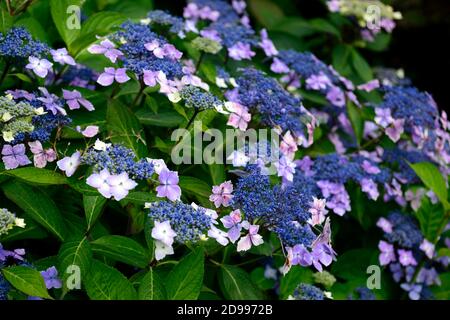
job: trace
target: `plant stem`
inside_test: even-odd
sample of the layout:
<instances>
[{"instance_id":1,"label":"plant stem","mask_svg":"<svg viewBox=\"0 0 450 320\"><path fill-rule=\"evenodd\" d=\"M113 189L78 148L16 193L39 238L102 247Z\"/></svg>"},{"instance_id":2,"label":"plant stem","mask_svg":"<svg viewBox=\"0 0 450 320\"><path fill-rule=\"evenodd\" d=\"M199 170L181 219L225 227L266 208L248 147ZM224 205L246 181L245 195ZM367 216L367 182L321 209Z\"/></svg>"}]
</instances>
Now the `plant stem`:
<instances>
[{"instance_id":1,"label":"plant stem","mask_svg":"<svg viewBox=\"0 0 450 320\"><path fill-rule=\"evenodd\" d=\"M198 71L204 57L204 52L202 52L201 51L200 56L196 64L195 70Z\"/></svg>"},{"instance_id":2,"label":"plant stem","mask_svg":"<svg viewBox=\"0 0 450 320\"><path fill-rule=\"evenodd\" d=\"M11 64L8 62L6 62L5 67L0 77L0 85L1 85L6 77L7 74L10 68Z\"/></svg>"},{"instance_id":3,"label":"plant stem","mask_svg":"<svg viewBox=\"0 0 450 320\"><path fill-rule=\"evenodd\" d=\"M141 79L140 82L140 89L134 100L133 99L132 108L139 106L138 105L140 97L141 99L142 94L145 89L145 85Z\"/></svg>"},{"instance_id":4,"label":"plant stem","mask_svg":"<svg viewBox=\"0 0 450 320\"><path fill-rule=\"evenodd\" d=\"M66 70L67 70L68 66L69 65L65 65L59 72L55 74L55 76L53 80L53 85L57 84L56 83L61 77Z\"/></svg>"},{"instance_id":5,"label":"plant stem","mask_svg":"<svg viewBox=\"0 0 450 320\"><path fill-rule=\"evenodd\" d=\"M199 109L195 109L193 116L191 118L185 128L186 129L188 129L195 119L197 115L198 115L200 111Z\"/></svg>"},{"instance_id":6,"label":"plant stem","mask_svg":"<svg viewBox=\"0 0 450 320\"><path fill-rule=\"evenodd\" d=\"M11 6L10 0L6 0L6 4L9 15L12 16L13 14Z\"/></svg>"},{"instance_id":7,"label":"plant stem","mask_svg":"<svg viewBox=\"0 0 450 320\"><path fill-rule=\"evenodd\" d=\"M116 83L115 82L115 86L112 91L110 97L110 99L113 99L120 90L120 88L118 84Z\"/></svg>"}]
</instances>

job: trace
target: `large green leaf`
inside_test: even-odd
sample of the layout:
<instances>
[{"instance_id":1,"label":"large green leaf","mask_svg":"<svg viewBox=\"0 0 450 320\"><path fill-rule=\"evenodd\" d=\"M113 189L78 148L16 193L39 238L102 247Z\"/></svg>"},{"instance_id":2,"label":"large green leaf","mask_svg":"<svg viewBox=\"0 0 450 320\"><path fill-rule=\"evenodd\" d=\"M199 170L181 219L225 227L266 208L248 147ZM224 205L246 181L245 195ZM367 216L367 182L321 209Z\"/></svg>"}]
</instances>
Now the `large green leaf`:
<instances>
[{"instance_id":1,"label":"large green leaf","mask_svg":"<svg viewBox=\"0 0 450 320\"><path fill-rule=\"evenodd\" d=\"M147 250L137 242L134 240L123 236L113 235L107 235L95 240L91 243L93 252L112 259L141 268L147 267L149 263L149 256Z\"/></svg>"},{"instance_id":2,"label":"large green leaf","mask_svg":"<svg viewBox=\"0 0 450 320\"><path fill-rule=\"evenodd\" d=\"M12 170L5 171L0 174L12 176L19 179L32 184L51 185L55 185L66 184L67 182L66 178L62 175L51 170L45 169L41 169L33 167L27 167L23 168L20 168Z\"/></svg>"},{"instance_id":3,"label":"large green leaf","mask_svg":"<svg viewBox=\"0 0 450 320\"><path fill-rule=\"evenodd\" d=\"M14 266L1 269L2 274L10 284L20 291L30 296L52 299L47 290L44 280L39 271L33 269L29 267L21 266Z\"/></svg>"},{"instance_id":4,"label":"large green leaf","mask_svg":"<svg viewBox=\"0 0 450 320\"><path fill-rule=\"evenodd\" d=\"M351 59L352 65L357 74L363 81L367 82L373 79L373 73L371 67L358 51L354 49L352 49Z\"/></svg>"},{"instance_id":5,"label":"large green leaf","mask_svg":"<svg viewBox=\"0 0 450 320\"><path fill-rule=\"evenodd\" d=\"M70 22L75 22L75 20L79 18L76 11L72 11L68 12L70 7L70 9L75 8L70 6L75 6L79 8L79 12L81 12L81 7L84 1L82 0L50 0L51 16L52 14L53 21L61 37L68 46L79 36L80 32L80 28L73 28L73 24Z\"/></svg>"},{"instance_id":6,"label":"large green leaf","mask_svg":"<svg viewBox=\"0 0 450 320\"><path fill-rule=\"evenodd\" d=\"M161 112L156 114L147 108L140 110L136 112L136 116L141 123L145 125L148 125L162 127L177 127L181 125L185 121L183 117L179 113L175 112Z\"/></svg>"},{"instance_id":7,"label":"large green leaf","mask_svg":"<svg viewBox=\"0 0 450 320\"><path fill-rule=\"evenodd\" d=\"M107 126L110 133L111 141L115 143L120 143L134 151L138 158L144 158L147 154L147 150L144 130L135 116L129 109L129 108L122 104L117 100L113 100L108 103L107 116Z\"/></svg>"},{"instance_id":8,"label":"large green leaf","mask_svg":"<svg viewBox=\"0 0 450 320\"><path fill-rule=\"evenodd\" d=\"M225 167L223 164L212 164L207 166L210 173L212 181L214 185L218 185L225 181L226 178Z\"/></svg>"},{"instance_id":9,"label":"large green leaf","mask_svg":"<svg viewBox=\"0 0 450 320\"><path fill-rule=\"evenodd\" d=\"M102 196L95 196L83 195L83 203L86 219L86 221L88 229L91 229L102 212L105 205L107 201L107 199Z\"/></svg>"},{"instance_id":10,"label":"large green leaf","mask_svg":"<svg viewBox=\"0 0 450 320\"><path fill-rule=\"evenodd\" d=\"M84 282L86 289L86 291L90 299L95 300L134 300L137 298L137 294L130 281L121 273L119 271L96 260L93 259L90 270Z\"/></svg>"},{"instance_id":11,"label":"large green leaf","mask_svg":"<svg viewBox=\"0 0 450 320\"><path fill-rule=\"evenodd\" d=\"M72 274L67 272L69 267L74 266L79 267L80 271L81 280L83 280L87 274L89 270L92 259L92 253L91 248L88 241L86 237L81 238L83 239L75 239L65 242L61 247L58 254L58 270L60 271L60 275L63 281L65 290L66 288L68 277Z\"/></svg>"},{"instance_id":12,"label":"large green leaf","mask_svg":"<svg viewBox=\"0 0 450 320\"><path fill-rule=\"evenodd\" d=\"M150 269L141 280L138 291L138 295L140 300L162 300L166 299L166 294L164 286L162 280L152 268Z\"/></svg>"},{"instance_id":13,"label":"large green leaf","mask_svg":"<svg viewBox=\"0 0 450 320\"><path fill-rule=\"evenodd\" d=\"M263 299L262 293L256 287L252 282L248 273L244 270L238 267L229 265L221 265L219 272L219 284L222 292L225 298L231 300L258 300Z\"/></svg>"},{"instance_id":14,"label":"large green leaf","mask_svg":"<svg viewBox=\"0 0 450 320\"><path fill-rule=\"evenodd\" d=\"M183 191L185 191L189 193L208 198L210 196L211 192L211 187L205 182L204 181L197 178L185 176L181 176L179 179L179 184Z\"/></svg>"},{"instance_id":15,"label":"large green leaf","mask_svg":"<svg viewBox=\"0 0 450 320\"><path fill-rule=\"evenodd\" d=\"M439 277L441 281L441 285L439 286L433 286L431 289L435 298L439 300L446 300L446 301L450 300L450 272L445 272L447 273L440 274Z\"/></svg>"},{"instance_id":16,"label":"large green leaf","mask_svg":"<svg viewBox=\"0 0 450 320\"><path fill-rule=\"evenodd\" d=\"M428 162L422 162L420 163L410 164L411 167L419 177L425 185L425 186L433 191L441 202L447 211L450 207L448 200L448 193L445 181L440 172L436 166Z\"/></svg>"},{"instance_id":17,"label":"large green leaf","mask_svg":"<svg viewBox=\"0 0 450 320\"><path fill-rule=\"evenodd\" d=\"M270 31L278 31L296 37L297 39L319 33L326 33L334 35L340 38L340 33L338 29L331 24L326 20L320 18L308 20L298 17L285 17L287 18L277 19L274 25L270 29Z\"/></svg>"},{"instance_id":18,"label":"large green leaf","mask_svg":"<svg viewBox=\"0 0 450 320\"><path fill-rule=\"evenodd\" d=\"M268 0L251 0L248 2L250 11L261 24L266 27L270 27L277 23L281 19L284 17L283 11L280 9L276 3Z\"/></svg>"},{"instance_id":19,"label":"large green leaf","mask_svg":"<svg viewBox=\"0 0 450 320\"><path fill-rule=\"evenodd\" d=\"M41 190L16 181L12 181L1 186L6 196L23 210L32 218L41 225L55 235L61 240L64 240L66 229L64 221L58 208L50 197Z\"/></svg>"},{"instance_id":20,"label":"large green leaf","mask_svg":"<svg viewBox=\"0 0 450 320\"><path fill-rule=\"evenodd\" d=\"M364 122L361 115L361 111L353 102L349 101L347 103L347 109L351 124L355 134L355 136L357 140L358 145L359 145L363 136L364 128Z\"/></svg>"},{"instance_id":21,"label":"large green leaf","mask_svg":"<svg viewBox=\"0 0 450 320\"><path fill-rule=\"evenodd\" d=\"M10 16L6 8L6 6L3 2L1 3L0 4L0 33L3 33L7 32L12 25L13 23L13 17Z\"/></svg>"},{"instance_id":22,"label":"large green leaf","mask_svg":"<svg viewBox=\"0 0 450 320\"><path fill-rule=\"evenodd\" d=\"M202 287L204 271L204 253L203 248L197 247L194 251L190 253L179 262L172 270L167 277L167 281L166 286L168 298L172 300L190 300L197 299L200 293Z\"/></svg>"},{"instance_id":23,"label":"large green leaf","mask_svg":"<svg viewBox=\"0 0 450 320\"><path fill-rule=\"evenodd\" d=\"M416 213L417 220L419 221L420 227L423 234L429 241L434 242L437 240L440 235L439 233L443 225L444 213L441 206L432 205L428 198L424 197L422 200L421 206Z\"/></svg>"},{"instance_id":24,"label":"large green leaf","mask_svg":"<svg viewBox=\"0 0 450 320\"><path fill-rule=\"evenodd\" d=\"M142 205L148 202L154 202L160 200L154 193L137 191L135 192L130 192L127 196L127 197L120 201L125 203L129 202Z\"/></svg>"},{"instance_id":25,"label":"large green leaf","mask_svg":"<svg viewBox=\"0 0 450 320\"><path fill-rule=\"evenodd\" d=\"M351 47L347 45L342 44L336 45L333 50L332 55L333 66L336 70L342 74L347 74L348 72L347 73L349 66L349 60L351 56Z\"/></svg>"},{"instance_id":26,"label":"large green leaf","mask_svg":"<svg viewBox=\"0 0 450 320\"><path fill-rule=\"evenodd\" d=\"M347 280L351 280L355 278L367 278L367 267L372 264L377 264L378 251L371 249L353 249L346 252L339 256L338 260L332 264L332 274L343 279Z\"/></svg>"}]
</instances>

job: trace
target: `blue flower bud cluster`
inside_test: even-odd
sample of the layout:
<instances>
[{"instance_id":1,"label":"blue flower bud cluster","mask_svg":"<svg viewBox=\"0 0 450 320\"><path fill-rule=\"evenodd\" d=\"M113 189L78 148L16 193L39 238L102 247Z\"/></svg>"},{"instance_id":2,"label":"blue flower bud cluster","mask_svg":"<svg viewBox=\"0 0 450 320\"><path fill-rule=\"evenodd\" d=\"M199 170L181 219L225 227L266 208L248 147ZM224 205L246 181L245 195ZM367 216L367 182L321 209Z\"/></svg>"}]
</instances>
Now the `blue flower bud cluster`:
<instances>
[{"instance_id":1,"label":"blue flower bud cluster","mask_svg":"<svg viewBox=\"0 0 450 320\"><path fill-rule=\"evenodd\" d=\"M96 150L92 148L87 151L81 158L81 162L87 165L93 166L95 172L99 172L104 169L107 169L110 174L118 174L125 172L133 179L141 180L150 178L154 172L154 166L145 159L142 159L136 162L135 160L136 156L133 151L121 145L115 144L102 151Z\"/></svg>"},{"instance_id":2,"label":"blue flower bud cluster","mask_svg":"<svg viewBox=\"0 0 450 320\"><path fill-rule=\"evenodd\" d=\"M210 228L213 222L211 217L207 215L205 209L201 208L194 209L191 205L188 205L181 202L172 202L163 201L152 203L150 207L148 217L153 221L158 221L160 222L169 221L171 228L176 232L175 240L180 243L197 242L203 234L204 236Z\"/></svg>"},{"instance_id":3,"label":"blue flower bud cluster","mask_svg":"<svg viewBox=\"0 0 450 320\"><path fill-rule=\"evenodd\" d=\"M186 107L190 108L194 108L200 110L211 109L222 104L222 103L217 97L210 93L200 89L197 87L190 85L183 87L179 94L184 101Z\"/></svg>"},{"instance_id":4,"label":"blue flower bud cluster","mask_svg":"<svg viewBox=\"0 0 450 320\"><path fill-rule=\"evenodd\" d=\"M118 48L125 56L121 58L125 68L139 75L142 75L144 70L153 71L162 71L170 79L178 77L180 78L183 74L182 70L182 66L179 61L166 58L160 59L153 55L145 48L145 44L150 43L156 39L161 47L169 42L163 37L158 35L150 30L149 26L129 22L127 22L122 25L120 30L110 38L120 45Z\"/></svg>"},{"instance_id":5,"label":"blue flower bud cluster","mask_svg":"<svg viewBox=\"0 0 450 320\"><path fill-rule=\"evenodd\" d=\"M49 47L45 44L39 41L33 40L32 36L25 28L21 27L13 27L5 34L0 34L0 57L9 61L19 62L17 61L25 62L28 57L32 56L40 58L49 55L50 51Z\"/></svg>"},{"instance_id":6,"label":"blue flower bud cluster","mask_svg":"<svg viewBox=\"0 0 450 320\"><path fill-rule=\"evenodd\" d=\"M279 83L274 79L267 76L262 72L252 68L242 69L242 75L237 80L238 86L238 98L241 103L260 114L262 123L271 127L278 126L285 130L290 130L295 133L302 133L305 127L301 120L304 115L301 109L302 105L301 101L283 89Z\"/></svg>"},{"instance_id":7,"label":"blue flower bud cluster","mask_svg":"<svg viewBox=\"0 0 450 320\"><path fill-rule=\"evenodd\" d=\"M292 298L295 300L324 300L325 297L323 291L318 288L315 286L309 284L303 283L302 283L298 285L294 291Z\"/></svg>"},{"instance_id":8,"label":"blue flower bud cluster","mask_svg":"<svg viewBox=\"0 0 450 320\"><path fill-rule=\"evenodd\" d=\"M149 12L147 16L150 20L150 24L153 25L155 24L165 26L169 26L169 32L176 34L179 34L183 32L184 26L184 22L182 18L174 16L169 13L165 11L159 10L154 10Z\"/></svg>"}]
</instances>

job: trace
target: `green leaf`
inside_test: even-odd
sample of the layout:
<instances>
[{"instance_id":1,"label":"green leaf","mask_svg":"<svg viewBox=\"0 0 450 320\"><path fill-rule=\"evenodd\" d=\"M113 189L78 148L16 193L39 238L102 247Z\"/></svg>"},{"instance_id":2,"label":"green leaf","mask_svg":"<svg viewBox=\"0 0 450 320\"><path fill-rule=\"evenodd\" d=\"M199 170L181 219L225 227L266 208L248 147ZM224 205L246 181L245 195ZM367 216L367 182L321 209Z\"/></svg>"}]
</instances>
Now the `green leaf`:
<instances>
[{"instance_id":1,"label":"green leaf","mask_svg":"<svg viewBox=\"0 0 450 320\"><path fill-rule=\"evenodd\" d=\"M332 264L332 274L343 279L347 280L351 280L355 278L367 278L367 267L372 264L377 264L378 251L371 249L353 249L346 252L339 256L338 260Z\"/></svg>"},{"instance_id":2,"label":"green leaf","mask_svg":"<svg viewBox=\"0 0 450 320\"><path fill-rule=\"evenodd\" d=\"M9 76L13 76L24 82L31 83L33 82L30 77L22 73L10 73Z\"/></svg>"},{"instance_id":3,"label":"green leaf","mask_svg":"<svg viewBox=\"0 0 450 320\"><path fill-rule=\"evenodd\" d=\"M212 181L214 185L218 185L225 181L226 178L225 169L224 165L220 164L210 164L212 165L208 165L208 167L211 177Z\"/></svg>"},{"instance_id":4,"label":"green leaf","mask_svg":"<svg viewBox=\"0 0 450 320\"><path fill-rule=\"evenodd\" d=\"M289 295L292 295L296 287L301 283L313 283L312 271L306 268L298 266L293 266L289 272L281 278L280 285L280 299L287 299Z\"/></svg>"},{"instance_id":5,"label":"green leaf","mask_svg":"<svg viewBox=\"0 0 450 320\"><path fill-rule=\"evenodd\" d=\"M152 268L150 269L141 280L140 285L138 290L138 294L139 300L162 300L166 299L166 294L164 286L162 280Z\"/></svg>"},{"instance_id":6,"label":"green leaf","mask_svg":"<svg viewBox=\"0 0 450 320\"><path fill-rule=\"evenodd\" d=\"M266 0L250 0L248 2L249 8L251 12L255 17L258 21L260 23L264 26L269 28L275 24L284 17L283 11L273 2Z\"/></svg>"},{"instance_id":7,"label":"green leaf","mask_svg":"<svg viewBox=\"0 0 450 320\"><path fill-rule=\"evenodd\" d=\"M423 234L429 241L434 242L437 240L440 235L441 228L443 223L444 213L441 206L432 205L430 200L426 196L422 200L421 206L416 213L416 216L419 222L421 230Z\"/></svg>"},{"instance_id":8,"label":"green leaf","mask_svg":"<svg viewBox=\"0 0 450 320\"><path fill-rule=\"evenodd\" d=\"M438 250L438 256L441 257L449 257L450 259L450 248L442 248Z\"/></svg>"},{"instance_id":9,"label":"green leaf","mask_svg":"<svg viewBox=\"0 0 450 320\"><path fill-rule=\"evenodd\" d=\"M264 275L265 271L263 267L258 267L251 272L250 275L252 282L261 290L269 290L275 287L275 280L271 279L267 279Z\"/></svg>"},{"instance_id":10,"label":"green leaf","mask_svg":"<svg viewBox=\"0 0 450 320\"><path fill-rule=\"evenodd\" d=\"M136 116L140 122L145 125L148 125L162 127L169 127L171 128L180 126L184 122L184 118L176 112L164 112L156 114L147 108L139 110L140 111L136 112Z\"/></svg>"},{"instance_id":11,"label":"green leaf","mask_svg":"<svg viewBox=\"0 0 450 320\"><path fill-rule=\"evenodd\" d=\"M285 17L287 18L278 19L275 23L270 29L270 31L276 31L296 37L297 39L319 33L326 33L334 35L339 38L340 34L339 30L327 21L319 18L315 19L307 20L297 17Z\"/></svg>"},{"instance_id":12,"label":"green leaf","mask_svg":"<svg viewBox=\"0 0 450 320\"><path fill-rule=\"evenodd\" d=\"M357 141L358 145L360 145L363 136L364 130L364 122L362 118L361 111L353 102L349 101L347 103L347 109L352 127L354 131Z\"/></svg>"},{"instance_id":13,"label":"green leaf","mask_svg":"<svg viewBox=\"0 0 450 320\"><path fill-rule=\"evenodd\" d=\"M84 195L91 196L100 196L100 194L97 189L94 188L88 185L87 185L85 180L72 179L68 179L69 185L71 188L80 193Z\"/></svg>"},{"instance_id":14,"label":"green leaf","mask_svg":"<svg viewBox=\"0 0 450 320\"><path fill-rule=\"evenodd\" d=\"M55 235L61 240L63 240L66 232L64 221L58 208L50 197L41 190L16 181L12 181L1 186L7 198L14 202L32 218L41 225Z\"/></svg>"},{"instance_id":15,"label":"green leaf","mask_svg":"<svg viewBox=\"0 0 450 320\"><path fill-rule=\"evenodd\" d=\"M332 56L333 67L340 73L343 74L347 74L347 70L349 66L349 60L351 56L351 47L347 45L341 44L339 44L333 49Z\"/></svg>"},{"instance_id":16,"label":"green leaf","mask_svg":"<svg viewBox=\"0 0 450 320\"><path fill-rule=\"evenodd\" d=\"M114 268L108 266L96 260L93 259L90 270L84 282L86 289L86 291L90 299L95 300L134 300L137 298L137 294L131 283L124 275Z\"/></svg>"},{"instance_id":17,"label":"green leaf","mask_svg":"<svg viewBox=\"0 0 450 320\"><path fill-rule=\"evenodd\" d=\"M385 51L389 47L392 37L392 35L387 33L379 33L375 38L375 40L366 44L366 48L370 50L380 52Z\"/></svg>"},{"instance_id":18,"label":"green leaf","mask_svg":"<svg viewBox=\"0 0 450 320\"><path fill-rule=\"evenodd\" d=\"M321 18L317 18L309 21L309 23L312 29L320 32L332 34L340 38L340 33L338 29L326 20Z\"/></svg>"},{"instance_id":19,"label":"green leaf","mask_svg":"<svg viewBox=\"0 0 450 320\"><path fill-rule=\"evenodd\" d=\"M0 33L6 33L10 28L13 24L13 17L9 15L9 14L6 8L6 5L2 2L0 5Z\"/></svg>"},{"instance_id":20,"label":"green leaf","mask_svg":"<svg viewBox=\"0 0 450 320\"><path fill-rule=\"evenodd\" d=\"M114 143L120 143L129 148L132 149L138 158L144 158L147 154L147 150L144 130L135 116L129 109L129 108L122 104L118 100L114 100L108 102L107 117L107 127L110 132L111 140Z\"/></svg>"},{"instance_id":21,"label":"green leaf","mask_svg":"<svg viewBox=\"0 0 450 320\"><path fill-rule=\"evenodd\" d=\"M14 266L1 269L1 271L6 280L14 287L20 291L30 296L34 296L49 299L53 299L48 293L44 280L39 271L33 269L28 267L20 266Z\"/></svg>"},{"instance_id":22,"label":"green leaf","mask_svg":"<svg viewBox=\"0 0 450 320\"><path fill-rule=\"evenodd\" d=\"M182 189L182 190L192 194L194 194L202 197L209 198L209 197L211 193L211 187L205 182L204 181L197 178L185 176L181 176L179 179L179 185Z\"/></svg>"},{"instance_id":23,"label":"green leaf","mask_svg":"<svg viewBox=\"0 0 450 320\"><path fill-rule=\"evenodd\" d=\"M353 49L352 50L351 61L354 69L356 73L364 82L368 82L374 78L372 70L370 66L364 58L359 54L357 50Z\"/></svg>"},{"instance_id":24,"label":"green leaf","mask_svg":"<svg viewBox=\"0 0 450 320\"><path fill-rule=\"evenodd\" d=\"M230 265L221 265L219 272L219 284L222 292L225 298L229 300L259 300L263 299L263 295L256 287L252 282L248 273L242 269L238 267Z\"/></svg>"},{"instance_id":25,"label":"green leaf","mask_svg":"<svg viewBox=\"0 0 450 320\"><path fill-rule=\"evenodd\" d=\"M86 237L83 237L80 241L80 239L68 241L62 244L58 254L58 269L64 285L64 289L67 289L66 285L67 285L68 278L71 274L71 272L67 272L71 266L76 266L80 268L80 274L82 281L88 273L91 264L92 258L92 251L89 243Z\"/></svg>"},{"instance_id":26,"label":"green leaf","mask_svg":"<svg viewBox=\"0 0 450 320\"><path fill-rule=\"evenodd\" d=\"M444 300L448 301L450 298L450 272L445 272L447 273L440 274L439 277L441 281L441 285L439 286L433 286L431 289L435 298L439 300Z\"/></svg>"},{"instance_id":27,"label":"green leaf","mask_svg":"<svg viewBox=\"0 0 450 320\"><path fill-rule=\"evenodd\" d=\"M168 298L172 300L195 300L199 295L203 284L204 266L204 253L203 248L197 247L194 251L190 253L181 260L171 271L167 277L167 281L166 286Z\"/></svg>"},{"instance_id":28,"label":"green leaf","mask_svg":"<svg viewBox=\"0 0 450 320\"><path fill-rule=\"evenodd\" d=\"M122 24L127 18L122 14L118 12L113 12L103 11L92 15L84 22L79 37L71 44L70 48L70 52L76 55L91 44L97 41L97 36L104 36L112 32L114 27Z\"/></svg>"},{"instance_id":29,"label":"green leaf","mask_svg":"<svg viewBox=\"0 0 450 320\"><path fill-rule=\"evenodd\" d=\"M422 181L426 187L432 190L436 195L447 211L450 206L448 202L448 193L445 181L442 175L437 167L431 163L427 162L422 162L420 163L410 164L411 167Z\"/></svg>"},{"instance_id":30,"label":"green leaf","mask_svg":"<svg viewBox=\"0 0 450 320\"><path fill-rule=\"evenodd\" d=\"M75 12L70 10L68 14L68 9L76 8L70 6L77 6L81 13L81 6L84 1L80 0L50 0L51 16L52 14L53 21L61 37L68 46L77 38L80 33L80 29L76 28L73 28L69 22L76 22L76 19L80 19ZM78 20L79 24L82 22ZM70 24L71 28L68 28Z\"/></svg>"},{"instance_id":31,"label":"green leaf","mask_svg":"<svg viewBox=\"0 0 450 320\"><path fill-rule=\"evenodd\" d=\"M154 193L146 192L141 192L138 191L134 192L130 192L127 196L127 197L120 201L125 203L129 202L142 205L148 202L154 202L160 200Z\"/></svg>"},{"instance_id":32,"label":"green leaf","mask_svg":"<svg viewBox=\"0 0 450 320\"><path fill-rule=\"evenodd\" d=\"M23 168L20 168L3 172L1 174L12 176L24 181L32 184L51 185L59 185L67 183L66 177L62 175L51 170L32 167L27 167Z\"/></svg>"},{"instance_id":33,"label":"green leaf","mask_svg":"<svg viewBox=\"0 0 450 320\"><path fill-rule=\"evenodd\" d=\"M83 203L86 219L88 230L92 228L99 216L100 216L107 201L107 199L102 196L93 196L83 195Z\"/></svg>"},{"instance_id":34,"label":"green leaf","mask_svg":"<svg viewBox=\"0 0 450 320\"><path fill-rule=\"evenodd\" d=\"M149 256L147 251L144 247L134 240L127 237L115 235L108 235L91 242L92 249L94 253L134 266L141 268L147 267L149 263Z\"/></svg>"},{"instance_id":35,"label":"green leaf","mask_svg":"<svg viewBox=\"0 0 450 320\"><path fill-rule=\"evenodd\" d=\"M148 217L145 219L144 226L144 235L146 243L150 253L150 261L153 261L154 257L154 252L155 248L154 244L154 240L151 235L151 233L153 226L150 219Z\"/></svg>"}]
</instances>

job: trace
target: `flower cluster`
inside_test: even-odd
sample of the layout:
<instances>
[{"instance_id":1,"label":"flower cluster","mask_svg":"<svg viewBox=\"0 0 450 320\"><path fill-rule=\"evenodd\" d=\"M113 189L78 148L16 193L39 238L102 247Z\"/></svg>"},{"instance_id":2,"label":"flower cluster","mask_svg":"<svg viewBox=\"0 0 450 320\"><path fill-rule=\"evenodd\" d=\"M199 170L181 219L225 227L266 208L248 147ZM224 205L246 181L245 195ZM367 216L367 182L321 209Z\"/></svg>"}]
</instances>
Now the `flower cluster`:
<instances>
[{"instance_id":1,"label":"flower cluster","mask_svg":"<svg viewBox=\"0 0 450 320\"><path fill-rule=\"evenodd\" d=\"M151 235L156 240L155 245L155 254L157 260L161 260L167 255L174 253L172 246L175 241L179 243L194 243L200 240L205 239L207 234L211 235L211 231L216 229L213 225L216 221L217 215L214 211L200 207L194 204L188 205L181 202L171 202L161 201L154 203L150 203L145 206L150 209L148 216L153 225Z\"/></svg>"},{"instance_id":2,"label":"flower cluster","mask_svg":"<svg viewBox=\"0 0 450 320\"><path fill-rule=\"evenodd\" d=\"M43 142L47 142L56 128L66 126L72 122L71 118L67 116L67 112L64 108L66 101L53 94L48 92L47 88L40 87L38 92L34 93L31 93L24 90L10 90L6 92L11 95L16 102L22 102L31 105L35 110L36 115L32 119L33 130L30 132L22 131L15 135L14 143L20 143L29 140L37 140Z\"/></svg>"},{"instance_id":3,"label":"flower cluster","mask_svg":"<svg viewBox=\"0 0 450 320\"><path fill-rule=\"evenodd\" d=\"M322 290L321 290L315 286L309 284L303 283L302 283L298 285L294 291L293 295L288 298L290 300L324 300L325 296Z\"/></svg>"},{"instance_id":4,"label":"flower cluster","mask_svg":"<svg viewBox=\"0 0 450 320\"><path fill-rule=\"evenodd\" d=\"M26 263L23 257L25 254L25 249L16 249L12 251L6 250L0 242L0 270L6 267L17 265L23 265ZM4 277L2 273L0 272L0 300L8 300L8 294L12 287L7 281Z\"/></svg>"},{"instance_id":5,"label":"flower cluster","mask_svg":"<svg viewBox=\"0 0 450 320\"><path fill-rule=\"evenodd\" d=\"M2 134L3 138L6 142L12 142L15 138L18 133L31 133L34 129L32 122L33 117L39 114L39 111L32 106L26 102L20 102L16 103L11 95L0 97L0 130Z\"/></svg>"},{"instance_id":6,"label":"flower cluster","mask_svg":"<svg viewBox=\"0 0 450 320\"><path fill-rule=\"evenodd\" d=\"M26 261L24 257L25 255L25 249L16 249L12 251L7 250L3 248L2 244L0 243L0 272L3 267L21 266L30 268L35 269L35 267ZM55 266L52 266L47 269L40 272L41 275L46 288L49 289L55 288L58 289L62 288L62 282L58 275L58 272ZM13 287L4 277L1 272L0 273L0 300L8 300L8 295ZM28 300L42 300L42 298L33 296L28 296Z\"/></svg>"},{"instance_id":7,"label":"flower cluster","mask_svg":"<svg viewBox=\"0 0 450 320\"><path fill-rule=\"evenodd\" d=\"M25 226L24 219L17 218L16 215L5 208L1 208L3 209L0 209L0 236L4 234L8 234L8 231L12 229L12 228L16 226L18 227L25 228Z\"/></svg>"},{"instance_id":8,"label":"flower cluster","mask_svg":"<svg viewBox=\"0 0 450 320\"><path fill-rule=\"evenodd\" d=\"M369 41L374 41L374 37L383 30L391 34L396 25L395 20L398 20L402 18L401 12L395 12L391 6L387 5L380 1L339 0L327 0L327 6L331 12L338 12L345 16L354 17L361 28L361 34L364 40Z\"/></svg>"},{"instance_id":9,"label":"flower cluster","mask_svg":"<svg viewBox=\"0 0 450 320\"><path fill-rule=\"evenodd\" d=\"M6 34L0 34L0 57L8 62L23 63L30 57L42 58L47 56L51 53L49 47L45 44L39 41L34 40L29 32L24 27L15 27L10 29Z\"/></svg>"},{"instance_id":10,"label":"flower cluster","mask_svg":"<svg viewBox=\"0 0 450 320\"><path fill-rule=\"evenodd\" d=\"M216 97L212 94L208 92L202 90L192 85L188 85L183 88L180 92L180 96L184 101L186 107L190 108L194 108L200 110L211 109L216 107L222 105L222 102Z\"/></svg>"},{"instance_id":11,"label":"flower cluster","mask_svg":"<svg viewBox=\"0 0 450 320\"><path fill-rule=\"evenodd\" d=\"M448 267L448 261L437 258L435 250L435 244L424 237L413 218L394 211L386 218L380 218L376 225L383 230L385 240L380 240L378 247L380 251L379 259L380 265L389 267L395 281L401 283L401 288L408 292L410 299L414 300L431 298L431 292L428 288L433 285L442 285L438 274Z\"/></svg>"},{"instance_id":12,"label":"flower cluster","mask_svg":"<svg viewBox=\"0 0 450 320\"><path fill-rule=\"evenodd\" d=\"M118 59L123 62L123 67L139 75L143 74L144 70L157 72L161 71L170 79L183 76L182 65L178 62L182 54L175 47L167 42L167 40L151 31L149 27L145 25L126 22L118 32L114 34L110 39L118 44L116 44L107 39L102 41L99 45L91 46L89 52L96 54L103 54L110 59L113 64Z\"/></svg>"},{"instance_id":13,"label":"flower cluster","mask_svg":"<svg viewBox=\"0 0 450 320\"><path fill-rule=\"evenodd\" d=\"M191 31L198 33L202 36L218 42L227 48L227 52L230 57L235 60L251 59L255 54L251 47L258 47L258 40L254 30L249 26L249 19L245 11L246 5L244 1L233 1L232 6L228 1L194 0L189 3L184 10L184 14ZM199 31L197 27L199 20L210 22L206 26Z\"/></svg>"},{"instance_id":14,"label":"flower cluster","mask_svg":"<svg viewBox=\"0 0 450 320\"><path fill-rule=\"evenodd\" d=\"M261 115L261 122L265 125L275 128L280 128L282 132L290 131L299 139L298 143L303 144L306 146L312 144L312 131L314 127L310 125L314 123L299 99L290 94L274 79L255 69L246 69L241 72L242 75L236 80L239 87L228 93L228 99L241 104L247 107L254 112ZM306 138L305 133L306 127L308 132L308 138Z\"/></svg>"},{"instance_id":15,"label":"flower cluster","mask_svg":"<svg viewBox=\"0 0 450 320\"><path fill-rule=\"evenodd\" d=\"M174 16L167 12L160 10L152 10L147 15L147 19L142 21L151 25L160 25L169 27L169 32L179 35L180 37L184 37L185 24L182 18Z\"/></svg>"}]
</instances>

